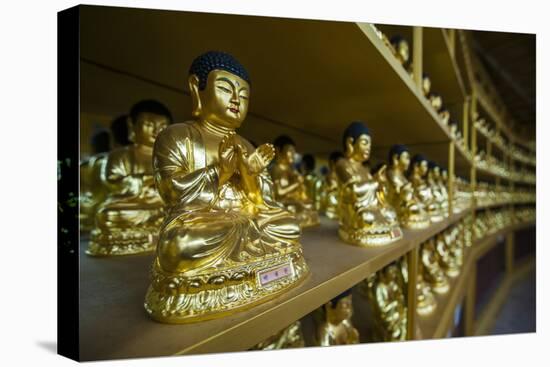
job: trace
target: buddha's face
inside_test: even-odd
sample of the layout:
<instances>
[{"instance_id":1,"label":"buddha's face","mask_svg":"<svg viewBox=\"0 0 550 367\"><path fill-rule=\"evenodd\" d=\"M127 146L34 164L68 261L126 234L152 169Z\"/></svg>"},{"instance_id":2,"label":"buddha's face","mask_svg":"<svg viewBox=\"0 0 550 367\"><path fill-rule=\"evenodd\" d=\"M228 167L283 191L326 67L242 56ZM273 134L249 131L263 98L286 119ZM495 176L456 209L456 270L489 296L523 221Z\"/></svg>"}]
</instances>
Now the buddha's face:
<instances>
[{"instance_id":1,"label":"buddha's face","mask_svg":"<svg viewBox=\"0 0 550 367\"><path fill-rule=\"evenodd\" d=\"M447 170L446 172L445 170L441 172L441 176L443 180L447 180L448 176Z\"/></svg>"},{"instance_id":2,"label":"buddha's face","mask_svg":"<svg viewBox=\"0 0 550 367\"><path fill-rule=\"evenodd\" d=\"M410 56L409 47L408 43L404 40L403 40L399 42L397 49L398 54L402 61L404 63L408 62Z\"/></svg>"},{"instance_id":3,"label":"buddha's face","mask_svg":"<svg viewBox=\"0 0 550 367\"><path fill-rule=\"evenodd\" d=\"M353 155L355 159L362 162L366 161L370 158L371 144L371 137L366 134L361 134L353 143Z\"/></svg>"},{"instance_id":4,"label":"buddha's face","mask_svg":"<svg viewBox=\"0 0 550 367\"><path fill-rule=\"evenodd\" d=\"M405 171L409 168L410 164L410 156L409 152L405 151L399 155L399 157L398 164L401 170Z\"/></svg>"},{"instance_id":5,"label":"buddha's face","mask_svg":"<svg viewBox=\"0 0 550 367\"><path fill-rule=\"evenodd\" d=\"M233 129L240 127L247 114L248 108L250 88L248 83L238 76L224 70L214 70L209 73L205 89L202 91L198 91L198 79L195 75L191 75L190 80L190 87L193 99L195 104L194 109L194 114L207 121L221 126L226 128ZM200 102L197 106L196 99Z\"/></svg>"},{"instance_id":6,"label":"buddha's face","mask_svg":"<svg viewBox=\"0 0 550 367\"><path fill-rule=\"evenodd\" d=\"M420 174L420 175L425 176L428 171L428 163L425 159L418 164L418 170Z\"/></svg>"},{"instance_id":7,"label":"buddha's face","mask_svg":"<svg viewBox=\"0 0 550 367\"><path fill-rule=\"evenodd\" d=\"M433 107L437 110L441 109L442 105L442 100L441 96L437 95L436 95L432 97L431 103Z\"/></svg>"},{"instance_id":8,"label":"buddha's face","mask_svg":"<svg viewBox=\"0 0 550 367\"><path fill-rule=\"evenodd\" d=\"M292 165L295 163L295 159L296 151L294 146L292 145L287 145L283 146L280 152L280 157L282 161L290 165Z\"/></svg>"},{"instance_id":9,"label":"buddha's face","mask_svg":"<svg viewBox=\"0 0 550 367\"><path fill-rule=\"evenodd\" d=\"M143 112L138 115L136 120L133 125L133 138L135 143L143 145L152 147L154 144L156 138L161 131L168 126L169 121L166 116L148 112Z\"/></svg>"},{"instance_id":10,"label":"buddha's face","mask_svg":"<svg viewBox=\"0 0 550 367\"><path fill-rule=\"evenodd\" d=\"M433 173L434 171L434 176L437 178L439 178L441 173L440 169L437 165L435 168L434 166Z\"/></svg>"},{"instance_id":11,"label":"buddha's face","mask_svg":"<svg viewBox=\"0 0 550 367\"><path fill-rule=\"evenodd\" d=\"M331 322L338 323L343 321L352 317L353 313L352 300L351 294L347 296L339 299L335 306L329 305Z\"/></svg>"},{"instance_id":12,"label":"buddha's face","mask_svg":"<svg viewBox=\"0 0 550 367\"><path fill-rule=\"evenodd\" d=\"M424 75L422 82L422 88L424 95L428 95L431 89L431 81L429 77L425 76Z\"/></svg>"}]
</instances>

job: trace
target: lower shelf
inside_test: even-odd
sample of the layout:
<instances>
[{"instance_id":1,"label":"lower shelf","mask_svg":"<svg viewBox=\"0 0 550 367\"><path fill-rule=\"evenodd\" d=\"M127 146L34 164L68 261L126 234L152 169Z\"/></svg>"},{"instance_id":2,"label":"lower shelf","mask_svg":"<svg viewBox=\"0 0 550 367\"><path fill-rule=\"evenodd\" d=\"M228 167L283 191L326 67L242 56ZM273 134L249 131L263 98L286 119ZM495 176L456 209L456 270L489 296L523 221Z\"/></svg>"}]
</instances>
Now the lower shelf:
<instances>
[{"instance_id":1,"label":"lower shelf","mask_svg":"<svg viewBox=\"0 0 550 367\"><path fill-rule=\"evenodd\" d=\"M482 239L475 242L472 247L467 249L464 258L464 264L460 274L457 278L450 280L450 289L448 293L444 295L436 295L438 305L436 310L430 315L423 317L418 315L416 319L418 325L416 339L435 339L445 337L450 329L452 324L456 307L461 303L464 298L468 282L470 276L475 274L473 269L476 264L477 260L495 246L499 237L509 232L519 230L533 225L534 221L525 223L517 224L502 229Z\"/></svg>"}]
</instances>

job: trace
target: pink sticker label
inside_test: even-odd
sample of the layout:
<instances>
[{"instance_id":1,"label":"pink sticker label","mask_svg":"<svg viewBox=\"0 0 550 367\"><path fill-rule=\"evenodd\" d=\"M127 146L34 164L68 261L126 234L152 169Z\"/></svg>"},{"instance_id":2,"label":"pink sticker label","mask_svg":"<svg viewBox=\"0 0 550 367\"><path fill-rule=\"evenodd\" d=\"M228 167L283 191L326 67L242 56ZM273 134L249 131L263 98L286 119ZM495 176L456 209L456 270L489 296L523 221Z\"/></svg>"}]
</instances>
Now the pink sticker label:
<instances>
[{"instance_id":1,"label":"pink sticker label","mask_svg":"<svg viewBox=\"0 0 550 367\"><path fill-rule=\"evenodd\" d=\"M401 230L398 228L394 228L392 231L392 237L395 238L400 237L401 235Z\"/></svg>"},{"instance_id":2,"label":"pink sticker label","mask_svg":"<svg viewBox=\"0 0 550 367\"><path fill-rule=\"evenodd\" d=\"M266 270L259 273L259 278L261 286L264 286L275 281L282 279L292 275L293 271L291 264L287 263L272 269Z\"/></svg>"}]
</instances>

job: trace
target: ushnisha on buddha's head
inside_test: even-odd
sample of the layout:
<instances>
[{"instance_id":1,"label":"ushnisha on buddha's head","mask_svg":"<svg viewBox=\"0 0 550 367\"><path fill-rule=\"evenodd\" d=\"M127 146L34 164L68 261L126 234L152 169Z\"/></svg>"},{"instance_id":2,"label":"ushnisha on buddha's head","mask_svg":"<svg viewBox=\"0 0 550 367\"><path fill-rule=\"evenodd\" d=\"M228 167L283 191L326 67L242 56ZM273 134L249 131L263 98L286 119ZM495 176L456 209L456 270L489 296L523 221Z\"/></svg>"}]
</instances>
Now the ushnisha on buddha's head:
<instances>
[{"instance_id":1,"label":"ushnisha on buddha's head","mask_svg":"<svg viewBox=\"0 0 550 367\"><path fill-rule=\"evenodd\" d=\"M161 103L155 100L142 100L134 105L131 109L127 121L129 140L135 144L148 147L152 147L158 134L172 122L172 116L168 108Z\"/></svg>"},{"instance_id":2,"label":"ushnisha on buddha's head","mask_svg":"<svg viewBox=\"0 0 550 367\"><path fill-rule=\"evenodd\" d=\"M353 314L352 297L351 290L347 290L334 298L325 305L325 310L327 317L328 321L333 324L337 324L347 319L351 318Z\"/></svg>"},{"instance_id":3,"label":"ushnisha on buddha's head","mask_svg":"<svg viewBox=\"0 0 550 367\"><path fill-rule=\"evenodd\" d=\"M428 170L428 159L422 155L418 154L413 157L412 164L412 168L417 171L417 173L421 175L419 176L424 176L427 174Z\"/></svg>"},{"instance_id":4,"label":"ushnisha on buddha's head","mask_svg":"<svg viewBox=\"0 0 550 367\"><path fill-rule=\"evenodd\" d=\"M281 135L275 139L273 144L275 147L277 160L282 163L285 163L289 165L293 165L295 161L296 152L295 145L294 141L289 137L285 135Z\"/></svg>"},{"instance_id":5,"label":"ushnisha on buddha's head","mask_svg":"<svg viewBox=\"0 0 550 367\"><path fill-rule=\"evenodd\" d=\"M354 121L346 129L343 136L343 141L345 152L345 156L359 162L365 162L370 158L371 146L371 138L369 129L363 121Z\"/></svg>"},{"instance_id":6,"label":"ushnisha on buddha's head","mask_svg":"<svg viewBox=\"0 0 550 367\"><path fill-rule=\"evenodd\" d=\"M389 163L392 167L396 167L400 169L400 170L404 172L408 170L410 165L411 158L408 149L405 145L397 144L399 145L394 145L390 148L389 157Z\"/></svg>"},{"instance_id":7,"label":"ushnisha on buddha's head","mask_svg":"<svg viewBox=\"0 0 550 367\"><path fill-rule=\"evenodd\" d=\"M232 55L217 51L209 51L197 57L190 67L188 80L192 101L193 116L204 122L210 123L226 129L233 130L239 127L246 117L248 110L250 90L250 81L248 73L244 68Z\"/></svg>"}]
</instances>

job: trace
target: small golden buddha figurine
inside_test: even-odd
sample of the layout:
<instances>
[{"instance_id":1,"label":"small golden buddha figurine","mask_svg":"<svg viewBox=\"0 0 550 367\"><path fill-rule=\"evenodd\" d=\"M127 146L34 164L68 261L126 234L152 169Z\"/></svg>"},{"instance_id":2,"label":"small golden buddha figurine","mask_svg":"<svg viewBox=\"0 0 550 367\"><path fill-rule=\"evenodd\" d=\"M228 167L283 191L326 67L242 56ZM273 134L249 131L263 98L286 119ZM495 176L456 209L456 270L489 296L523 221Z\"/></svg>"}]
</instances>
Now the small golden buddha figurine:
<instances>
[{"instance_id":1,"label":"small golden buddha figurine","mask_svg":"<svg viewBox=\"0 0 550 367\"><path fill-rule=\"evenodd\" d=\"M267 169L276 152L271 144L263 144L256 148L235 132L247 116L250 92L249 74L232 55L221 52L210 51L197 57L191 65L188 79L194 119L185 123L174 124L162 131L155 142L153 163L156 184L166 206L166 218L160 229L158 244L152 271L152 281L145 297L145 309L154 320L170 323L186 323L224 316L266 301L299 284L309 272L299 241L301 230L295 217L274 199L274 187Z\"/></svg>"},{"instance_id":2,"label":"small golden buddha figurine","mask_svg":"<svg viewBox=\"0 0 550 367\"><path fill-rule=\"evenodd\" d=\"M410 57L410 49L408 41L401 36L397 35L390 39L391 48L392 52L397 59L404 68L407 69L409 65Z\"/></svg>"},{"instance_id":3,"label":"small golden buddha figurine","mask_svg":"<svg viewBox=\"0 0 550 367\"><path fill-rule=\"evenodd\" d=\"M410 154L407 148L403 145L395 145L390 149L389 156L389 167L387 170L387 175L389 183L389 201L396 210L401 224L403 227L411 229L422 229L430 226L430 218L424 209L424 205L420 199L416 196L412 185L407 179L405 174L408 170L410 165Z\"/></svg>"},{"instance_id":4,"label":"small golden buddha figurine","mask_svg":"<svg viewBox=\"0 0 550 367\"><path fill-rule=\"evenodd\" d=\"M284 329L263 341L249 350L276 350L294 348L301 348L305 346L304 338L300 321L296 321Z\"/></svg>"},{"instance_id":5,"label":"small golden buddha figurine","mask_svg":"<svg viewBox=\"0 0 550 367\"><path fill-rule=\"evenodd\" d=\"M445 274L441 268L436 251L434 239L431 239L422 245L420 258L422 266L422 271L424 278L428 283L434 292L440 294L444 294L448 292L449 288L449 282Z\"/></svg>"},{"instance_id":6,"label":"small golden buddha figurine","mask_svg":"<svg viewBox=\"0 0 550 367\"><path fill-rule=\"evenodd\" d=\"M323 180L315 172L315 158L310 154L305 154L302 158L300 166L300 171L304 178L304 183L306 187L308 198L314 202L314 206L317 212L321 209L321 201Z\"/></svg>"},{"instance_id":7,"label":"small golden buddha figurine","mask_svg":"<svg viewBox=\"0 0 550 367\"><path fill-rule=\"evenodd\" d=\"M93 155L79 163L80 170L79 221L81 232L87 232L93 229L97 207L105 200L106 192L106 188L103 182L104 180L105 166L107 159L107 153L110 149L110 139L108 131L101 131L94 135L91 142L93 151Z\"/></svg>"},{"instance_id":8,"label":"small golden buddha figurine","mask_svg":"<svg viewBox=\"0 0 550 367\"><path fill-rule=\"evenodd\" d=\"M394 262L366 279L369 291L368 294L369 301L374 310L376 340L384 341L392 341L405 340L407 333L407 308L402 283L403 285L399 267Z\"/></svg>"},{"instance_id":9,"label":"small golden buddha figurine","mask_svg":"<svg viewBox=\"0 0 550 367\"><path fill-rule=\"evenodd\" d=\"M358 331L353 325L351 319L353 314L352 295L350 289L330 301L323 306L323 310L324 318L317 327L316 341L318 345L323 346L354 344L359 343L359 335Z\"/></svg>"},{"instance_id":10,"label":"small golden buddha figurine","mask_svg":"<svg viewBox=\"0 0 550 367\"><path fill-rule=\"evenodd\" d=\"M294 166L296 153L295 145L292 139L283 135L274 140L274 144L276 151L275 162L271 169L275 190L275 196L278 201L284 204L287 209L296 216L302 228L314 226L319 224L319 218L312 199L308 195L304 178Z\"/></svg>"},{"instance_id":11,"label":"small golden buddha figurine","mask_svg":"<svg viewBox=\"0 0 550 367\"><path fill-rule=\"evenodd\" d=\"M440 222L444 219L441 207L438 201L434 197L434 195L430 187L427 183L425 178L428 171L428 161L423 155L415 155L412 161L412 165L409 171L409 179L414 189L415 194L423 203L432 223Z\"/></svg>"},{"instance_id":12,"label":"small golden buddha figurine","mask_svg":"<svg viewBox=\"0 0 550 367\"><path fill-rule=\"evenodd\" d=\"M403 237L395 211L388 203L384 193L386 188L372 177L367 167L362 164L370 158L371 144L370 132L364 123L356 121L350 124L344 133L343 140L345 148L345 157L338 160L336 164L336 169L339 185L339 203L338 216L340 225L339 234L342 239L349 243L361 246L377 246L389 244ZM380 179L385 173L385 166L381 169Z\"/></svg>"},{"instance_id":13,"label":"small golden buddha figurine","mask_svg":"<svg viewBox=\"0 0 550 367\"><path fill-rule=\"evenodd\" d=\"M431 80L428 75L427 73L422 73L422 85L421 83L422 90L424 97L429 98L430 93L431 89Z\"/></svg>"},{"instance_id":14,"label":"small golden buddha figurine","mask_svg":"<svg viewBox=\"0 0 550 367\"><path fill-rule=\"evenodd\" d=\"M442 107L439 111L438 114L441 120L444 125L449 125L451 116L449 111L446 107Z\"/></svg>"},{"instance_id":15,"label":"small golden buddha figurine","mask_svg":"<svg viewBox=\"0 0 550 367\"><path fill-rule=\"evenodd\" d=\"M322 209L327 217L331 219L338 219L338 200L339 190L338 177L336 171L336 164L339 159L343 158L343 153L336 151L330 154L328 162L329 167L323 184L322 193Z\"/></svg>"},{"instance_id":16,"label":"small golden buddha figurine","mask_svg":"<svg viewBox=\"0 0 550 367\"><path fill-rule=\"evenodd\" d=\"M435 111L439 113L439 112L443 106L443 101L441 95L440 95L437 93L430 93L428 96L429 101L431 106L433 107Z\"/></svg>"},{"instance_id":17,"label":"small golden buddha figurine","mask_svg":"<svg viewBox=\"0 0 550 367\"><path fill-rule=\"evenodd\" d=\"M447 189L441 182L441 170L439 166L433 161L429 161L428 164L427 182L433 194L435 200L438 204L440 208L442 217L448 217L448 194Z\"/></svg>"},{"instance_id":18,"label":"small golden buddha figurine","mask_svg":"<svg viewBox=\"0 0 550 367\"><path fill-rule=\"evenodd\" d=\"M451 246L451 240L448 233L441 233L437 235L435 240L436 244L436 251L440 266L445 273L448 277L453 278L457 277L460 273L460 267L457 263L456 259L452 256L450 248Z\"/></svg>"},{"instance_id":19,"label":"small golden buddha figurine","mask_svg":"<svg viewBox=\"0 0 550 367\"><path fill-rule=\"evenodd\" d=\"M461 268L463 264L464 251L464 247L463 228L461 222L451 228L449 232L449 236L445 238L450 252L451 258L453 258L458 268Z\"/></svg>"},{"instance_id":20,"label":"small golden buddha figurine","mask_svg":"<svg viewBox=\"0 0 550 367\"><path fill-rule=\"evenodd\" d=\"M133 105L128 120L130 139L133 144L116 149L109 153L105 168L105 181L109 188L109 192L106 199L98 208L95 220L95 227L91 233L90 242L86 253L93 256L124 255L141 253L154 250L158 231L163 218L163 204L154 184L152 168L152 159L153 145L157 136L171 121L171 115L167 108L156 100L145 100Z\"/></svg>"},{"instance_id":21,"label":"small golden buddha figurine","mask_svg":"<svg viewBox=\"0 0 550 367\"><path fill-rule=\"evenodd\" d=\"M422 263L418 263L418 270L416 286L416 295L417 299L416 306L417 313L422 316L431 315L437 307L437 302L429 284L424 280ZM404 281L403 288L403 293L407 296L408 276L408 266L407 257L403 256L399 261L402 277Z\"/></svg>"}]
</instances>

